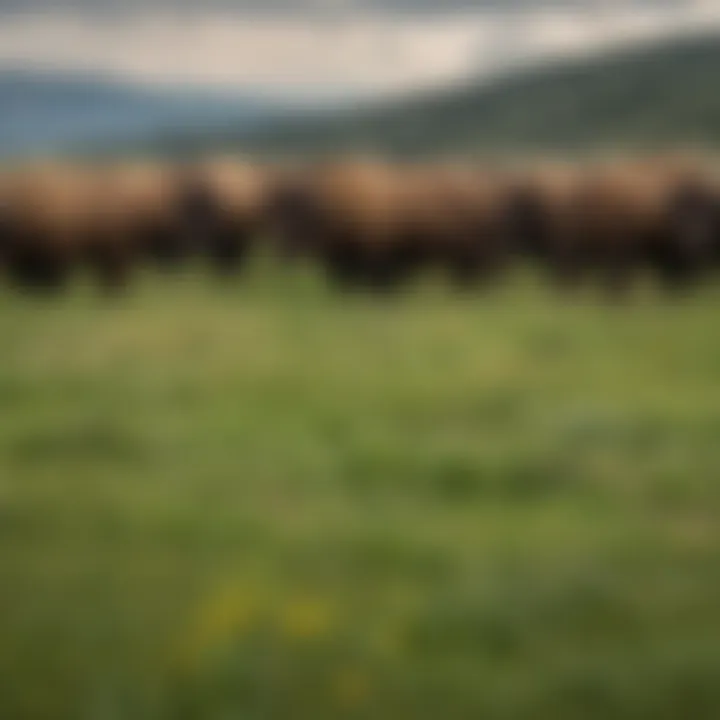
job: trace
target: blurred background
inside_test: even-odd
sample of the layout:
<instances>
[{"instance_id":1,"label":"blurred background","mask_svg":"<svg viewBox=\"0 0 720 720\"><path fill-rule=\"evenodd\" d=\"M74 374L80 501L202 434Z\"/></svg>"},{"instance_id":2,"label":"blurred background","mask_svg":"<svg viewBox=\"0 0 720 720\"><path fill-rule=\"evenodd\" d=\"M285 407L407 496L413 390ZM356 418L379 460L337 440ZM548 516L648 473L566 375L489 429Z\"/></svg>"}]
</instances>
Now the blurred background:
<instances>
[{"instance_id":1,"label":"blurred background","mask_svg":"<svg viewBox=\"0 0 720 720\"><path fill-rule=\"evenodd\" d=\"M718 107L712 85L719 61L717 48L720 8L716 0L509 0L452 0L439 5L421 0L214 0L201 4L165 0L122 2L111 0L25 0L2 3L0 35L0 150L5 156L87 149L110 152L140 149L176 153L222 148L302 152L354 147L412 152L455 151L522 144L545 148L584 144L643 144L717 141Z\"/></svg>"},{"instance_id":2,"label":"blurred background","mask_svg":"<svg viewBox=\"0 0 720 720\"><path fill-rule=\"evenodd\" d=\"M261 253L236 277L210 278L195 265L168 272L139 267L128 290L103 298L83 279L54 294L18 293L0 286L0 718L4 720L258 720L389 719L714 720L720 716L720 470L720 288L703 274L672 299L643 283L623 302L602 302L584 287L563 299L529 267L491 289L460 293L431 272L398 296L332 292L312 266L275 263ZM43 158L184 158L225 152L281 160L360 151L405 157L506 155L527 158L691 149L711 161L720 140L720 0L171 0L0 0L0 165L5 169ZM58 198L74 176L59 171L37 196L31 181L20 194L21 224L43 216L43 197ZM50 259L64 238L49 221Z\"/></svg>"}]
</instances>

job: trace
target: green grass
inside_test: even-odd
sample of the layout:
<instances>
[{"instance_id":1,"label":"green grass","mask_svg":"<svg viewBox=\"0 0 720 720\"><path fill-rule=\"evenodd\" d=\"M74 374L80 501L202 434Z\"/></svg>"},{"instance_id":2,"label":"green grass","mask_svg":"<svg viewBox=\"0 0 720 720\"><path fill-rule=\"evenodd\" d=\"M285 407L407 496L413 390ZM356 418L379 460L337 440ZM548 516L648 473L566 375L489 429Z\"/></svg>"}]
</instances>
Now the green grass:
<instances>
[{"instance_id":1,"label":"green grass","mask_svg":"<svg viewBox=\"0 0 720 720\"><path fill-rule=\"evenodd\" d=\"M144 277L126 299L101 303L84 289L51 303L3 293L0 304L0 718L8 718L390 718L716 718L720 712L720 385L720 291L711 289L674 306L647 291L628 307L607 306L584 299L564 303L529 278L484 296L463 298L433 285L389 301L332 295L309 276L258 269L235 287L221 288L204 279Z\"/></svg>"}]
</instances>

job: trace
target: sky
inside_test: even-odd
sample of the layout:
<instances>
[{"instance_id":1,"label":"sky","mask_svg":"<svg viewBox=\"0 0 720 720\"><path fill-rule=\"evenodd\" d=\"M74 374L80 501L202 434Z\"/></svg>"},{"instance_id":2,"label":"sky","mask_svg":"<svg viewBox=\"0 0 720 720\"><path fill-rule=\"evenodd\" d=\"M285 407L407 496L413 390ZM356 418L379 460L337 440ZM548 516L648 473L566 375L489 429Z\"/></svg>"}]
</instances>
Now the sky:
<instances>
[{"instance_id":1,"label":"sky","mask_svg":"<svg viewBox=\"0 0 720 720\"><path fill-rule=\"evenodd\" d=\"M0 67L92 72L149 84L189 84L261 94L321 98L392 95L445 85L471 76L490 77L499 70L560 57L603 51L616 46L720 27L720 0L452 0L188 0L0 0Z\"/></svg>"}]
</instances>

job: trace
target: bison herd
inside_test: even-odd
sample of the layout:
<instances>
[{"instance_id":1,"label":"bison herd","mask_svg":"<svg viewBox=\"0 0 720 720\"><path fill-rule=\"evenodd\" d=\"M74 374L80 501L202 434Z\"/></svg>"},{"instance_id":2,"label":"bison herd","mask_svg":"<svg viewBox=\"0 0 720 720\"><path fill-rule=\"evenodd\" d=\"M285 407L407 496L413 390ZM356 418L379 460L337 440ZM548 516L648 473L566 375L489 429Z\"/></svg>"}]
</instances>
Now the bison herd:
<instances>
[{"instance_id":1,"label":"bison herd","mask_svg":"<svg viewBox=\"0 0 720 720\"><path fill-rule=\"evenodd\" d=\"M515 264L531 262L563 289L593 281L615 295L625 292L640 274L650 274L672 292L689 288L711 275L720 257L720 184L712 169L701 162L667 157L586 162L478 163L465 162L403 163L367 158L348 158L288 166L224 158L184 164L128 162L97 164L48 164L18 167L0 172L0 268L12 286L43 293L63 289L77 269L87 271L108 292L124 289L137 266L150 264L166 270L201 261L220 278L234 278L254 251L262 248L286 262L308 259L319 264L337 287L387 292L400 288L426 270L440 270L458 288L482 287L499 280Z\"/></svg>"}]
</instances>

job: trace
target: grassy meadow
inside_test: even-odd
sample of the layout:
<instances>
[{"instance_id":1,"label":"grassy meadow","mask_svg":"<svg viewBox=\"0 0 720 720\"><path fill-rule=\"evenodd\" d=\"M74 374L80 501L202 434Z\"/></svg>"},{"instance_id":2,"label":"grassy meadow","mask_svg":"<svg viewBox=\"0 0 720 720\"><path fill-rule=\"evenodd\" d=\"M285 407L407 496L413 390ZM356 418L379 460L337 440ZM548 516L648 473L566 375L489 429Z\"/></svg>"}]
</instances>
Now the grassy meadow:
<instances>
[{"instance_id":1,"label":"grassy meadow","mask_svg":"<svg viewBox=\"0 0 720 720\"><path fill-rule=\"evenodd\" d=\"M200 276L142 277L126 298L101 301L83 286L58 300L32 299L1 291L0 316L0 718L244 720L579 718L710 719L720 713L720 287L671 305L649 289L625 306L602 305L588 296L563 301L530 276L486 294L464 297L432 283L402 298L338 297L308 274L258 267L242 282L223 288Z\"/></svg>"}]
</instances>

